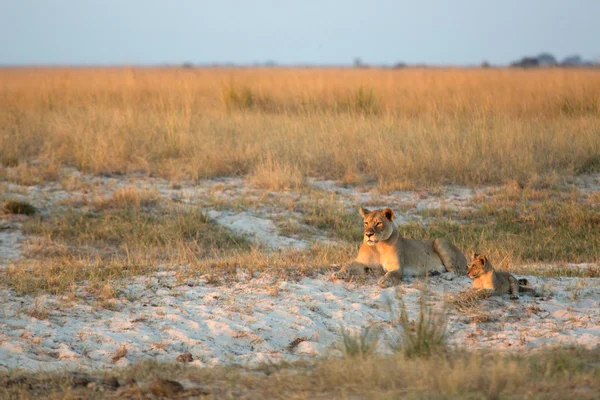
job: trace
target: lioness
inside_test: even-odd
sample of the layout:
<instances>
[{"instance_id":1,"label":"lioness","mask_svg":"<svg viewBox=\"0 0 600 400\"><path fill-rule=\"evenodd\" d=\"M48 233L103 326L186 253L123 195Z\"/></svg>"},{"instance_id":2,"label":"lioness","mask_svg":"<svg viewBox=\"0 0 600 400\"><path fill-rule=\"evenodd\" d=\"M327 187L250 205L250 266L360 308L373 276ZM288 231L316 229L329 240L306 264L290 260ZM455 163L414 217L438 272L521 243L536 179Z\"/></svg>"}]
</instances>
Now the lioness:
<instances>
[{"instance_id":1,"label":"lioness","mask_svg":"<svg viewBox=\"0 0 600 400\"><path fill-rule=\"evenodd\" d=\"M399 283L403 276L425 276L429 273L436 273L451 272L464 275L467 261L463 254L448 239L424 240L412 240L401 237L393 221L395 213L389 208L381 210L370 211L360 207L360 213L364 219L364 239L356 259L331 276L335 278L345 279L352 275L361 275L370 268L384 274L377 284L383 288Z\"/></svg>"},{"instance_id":2,"label":"lioness","mask_svg":"<svg viewBox=\"0 0 600 400\"><path fill-rule=\"evenodd\" d=\"M534 289L526 287L527 283L527 279L521 279L517 280L514 276L507 272L500 271L496 271L489 261L486 256L474 252L471 263L468 265L467 274L473 281L472 289L488 290L498 295L510 293L510 299L519 299L519 292L532 293L535 297L536 293Z\"/></svg>"}]
</instances>

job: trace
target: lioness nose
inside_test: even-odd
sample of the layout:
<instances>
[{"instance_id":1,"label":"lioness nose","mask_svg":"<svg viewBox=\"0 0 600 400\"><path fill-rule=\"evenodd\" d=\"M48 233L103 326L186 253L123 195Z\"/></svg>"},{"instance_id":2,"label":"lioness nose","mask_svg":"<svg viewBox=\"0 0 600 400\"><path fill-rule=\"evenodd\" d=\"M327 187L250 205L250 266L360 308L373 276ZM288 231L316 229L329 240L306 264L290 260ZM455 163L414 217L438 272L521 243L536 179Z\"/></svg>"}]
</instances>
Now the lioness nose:
<instances>
[{"instance_id":1,"label":"lioness nose","mask_svg":"<svg viewBox=\"0 0 600 400\"><path fill-rule=\"evenodd\" d=\"M374 233L368 232L364 234L366 235L366 236L370 238L370 237L374 235Z\"/></svg>"}]
</instances>

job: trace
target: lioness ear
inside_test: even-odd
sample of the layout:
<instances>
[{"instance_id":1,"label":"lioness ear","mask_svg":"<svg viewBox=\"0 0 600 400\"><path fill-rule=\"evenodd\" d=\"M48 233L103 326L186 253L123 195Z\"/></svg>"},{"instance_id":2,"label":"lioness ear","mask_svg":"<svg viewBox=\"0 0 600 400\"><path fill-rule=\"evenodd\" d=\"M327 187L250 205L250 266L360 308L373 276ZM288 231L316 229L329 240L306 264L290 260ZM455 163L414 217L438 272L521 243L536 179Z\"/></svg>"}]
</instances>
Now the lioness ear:
<instances>
[{"instance_id":1,"label":"lioness ear","mask_svg":"<svg viewBox=\"0 0 600 400\"><path fill-rule=\"evenodd\" d=\"M361 216L366 217L366 215L370 213L370 211L366 209L361 206L359 211L361 215Z\"/></svg>"},{"instance_id":2,"label":"lioness ear","mask_svg":"<svg viewBox=\"0 0 600 400\"><path fill-rule=\"evenodd\" d=\"M389 208L387 208L383 210L383 214L388 220L393 221L395 215L393 210Z\"/></svg>"}]
</instances>

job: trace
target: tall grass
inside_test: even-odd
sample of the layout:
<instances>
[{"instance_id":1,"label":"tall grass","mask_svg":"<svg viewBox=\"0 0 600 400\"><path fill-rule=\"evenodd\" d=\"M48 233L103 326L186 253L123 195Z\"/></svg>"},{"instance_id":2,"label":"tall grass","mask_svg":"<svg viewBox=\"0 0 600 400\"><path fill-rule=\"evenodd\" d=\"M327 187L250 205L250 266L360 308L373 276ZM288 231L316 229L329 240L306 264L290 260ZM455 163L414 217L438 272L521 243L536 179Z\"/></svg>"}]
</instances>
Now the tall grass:
<instances>
[{"instance_id":1,"label":"tall grass","mask_svg":"<svg viewBox=\"0 0 600 400\"><path fill-rule=\"evenodd\" d=\"M373 69L231 69L123 68L87 69L49 68L45 69L0 69L0 162L9 168L37 159L51 166L68 164L93 173L145 171L169 177L196 178L229 175L265 176L265 169L283 175L292 173L355 182L365 178L377 181L385 189L452 182L467 184L500 183L517 178L553 173L566 174L597 171L600 151L600 70L419 69L387 70Z\"/></svg>"},{"instance_id":2,"label":"tall grass","mask_svg":"<svg viewBox=\"0 0 600 400\"><path fill-rule=\"evenodd\" d=\"M380 338L381 330L376 326L372 325L361 329L361 331L353 333L347 330L343 326L341 329L342 342L340 347L345 357L365 357L374 355Z\"/></svg>"},{"instance_id":3,"label":"tall grass","mask_svg":"<svg viewBox=\"0 0 600 400\"><path fill-rule=\"evenodd\" d=\"M447 350L446 345L446 331L448 316L446 310L434 310L430 303L431 301L429 293L426 288L421 290L421 294L419 300L419 310L418 317L414 320L409 319L408 311L402 298L398 297L396 305L390 304L390 311L392 314L392 319L397 329L394 335L390 337L389 344L393 351L397 353L402 353L405 357L428 356L442 353Z\"/></svg>"}]
</instances>

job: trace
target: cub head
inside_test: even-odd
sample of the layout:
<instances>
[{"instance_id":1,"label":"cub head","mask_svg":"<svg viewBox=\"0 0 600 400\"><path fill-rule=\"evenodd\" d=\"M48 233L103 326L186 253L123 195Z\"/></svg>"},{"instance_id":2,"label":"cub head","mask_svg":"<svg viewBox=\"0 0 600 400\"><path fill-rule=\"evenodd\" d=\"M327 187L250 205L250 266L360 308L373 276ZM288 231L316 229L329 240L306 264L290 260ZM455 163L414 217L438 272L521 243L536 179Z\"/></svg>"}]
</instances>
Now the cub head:
<instances>
[{"instance_id":1,"label":"cub head","mask_svg":"<svg viewBox=\"0 0 600 400\"><path fill-rule=\"evenodd\" d=\"M472 280L491 270L492 267L488 260L486 256L477 253L473 253L472 259L468 266L467 274Z\"/></svg>"},{"instance_id":2,"label":"cub head","mask_svg":"<svg viewBox=\"0 0 600 400\"><path fill-rule=\"evenodd\" d=\"M388 208L381 210L370 211L361 207L360 209L360 213L363 217L364 221L364 234L363 239L366 244L372 246L378 243L378 242L387 240L393 234L393 227L394 211Z\"/></svg>"}]
</instances>

